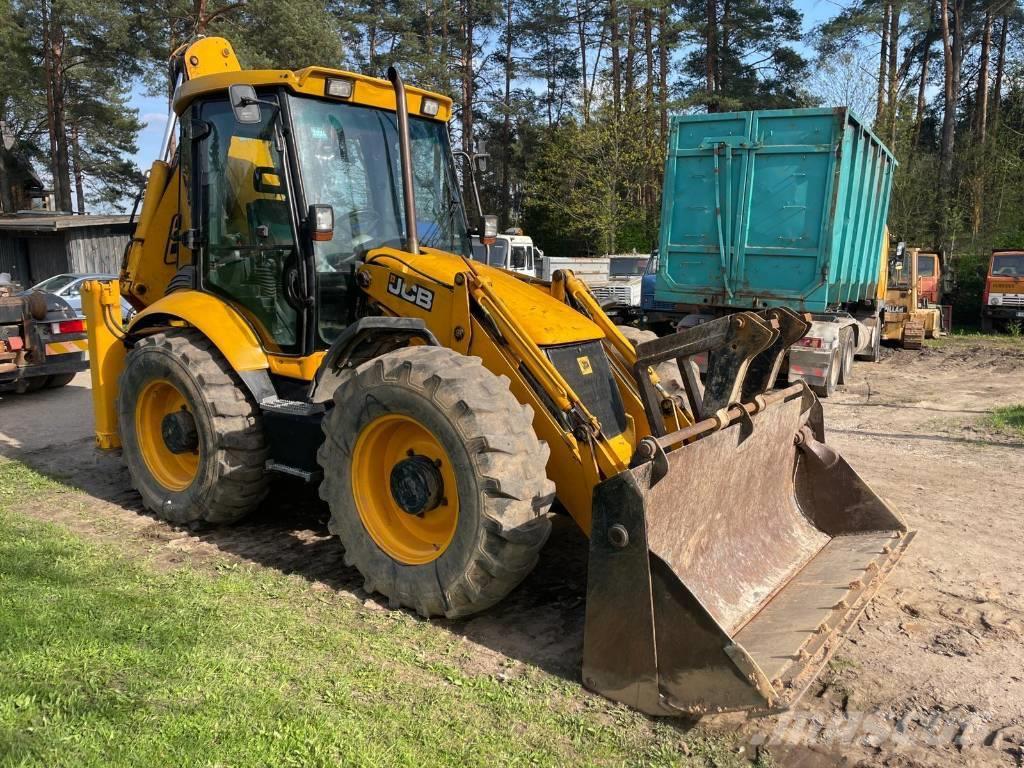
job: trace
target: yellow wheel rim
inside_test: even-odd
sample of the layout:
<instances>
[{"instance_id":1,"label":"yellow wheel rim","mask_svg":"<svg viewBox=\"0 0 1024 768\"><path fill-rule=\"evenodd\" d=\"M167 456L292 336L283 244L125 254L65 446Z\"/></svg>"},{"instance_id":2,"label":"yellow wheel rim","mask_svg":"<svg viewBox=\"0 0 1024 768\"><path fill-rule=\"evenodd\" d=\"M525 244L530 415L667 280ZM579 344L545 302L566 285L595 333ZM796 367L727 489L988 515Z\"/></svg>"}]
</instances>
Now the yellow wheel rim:
<instances>
[{"instance_id":1,"label":"yellow wheel rim","mask_svg":"<svg viewBox=\"0 0 1024 768\"><path fill-rule=\"evenodd\" d=\"M197 475L200 457L198 450L181 453L173 453L165 442L162 431L164 418L181 410L190 411L189 405L183 394L171 383L165 380L155 380L148 383L138 396L135 410L136 432L141 453L147 468L160 485L171 491L181 491L189 487Z\"/></svg>"},{"instance_id":2,"label":"yellow wheel rim","mask_svg":"<svg viewBox=\"0 0 1024 768\"><path fill-rule=\"evenodd\" d=\"M352 490L361 522L376 544L393 559L404 564L417 565L431 562L440 556L450 544L457 526L459 507L456 479L450 458L435 436L415 419L403 415L391 414L376 418L362 429L355 445L352 467ZM421 496L413 494L413 501L426 501L426 507L417 514L410 510L409 495L394 496L395 482L411 473L419 480L429 479L433 495ZM414 488L421 489L423 483L414 483Z\"/></svg>"}]
</instances>

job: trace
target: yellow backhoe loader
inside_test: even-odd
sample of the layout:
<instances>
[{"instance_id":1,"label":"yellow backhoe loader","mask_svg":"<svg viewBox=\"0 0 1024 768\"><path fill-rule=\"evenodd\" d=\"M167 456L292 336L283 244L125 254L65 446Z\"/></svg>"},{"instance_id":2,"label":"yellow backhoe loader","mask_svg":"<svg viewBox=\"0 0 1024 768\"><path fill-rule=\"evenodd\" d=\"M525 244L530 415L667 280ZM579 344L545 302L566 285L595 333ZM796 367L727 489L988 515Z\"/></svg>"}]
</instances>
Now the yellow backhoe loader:
<instances>
[{"instance_id":1,"label":"yellow backhoe loader","mask_svg":"<svg viewBox=\"0 0 1024 768\"><path fill-rule=\"evenodd\" d=\"M898 342L904 349L920 349L925 338L937 338L942 328L942 310L936 301L941 281L939 255L935 253L924 253L918 248L906 248L902 241L892 249L886 236L883 248L881 287L885 285L882 340ZM927 286L921 285L927 279Z\"/></svg>"},{"instance_id":2,"label":"yellow backhoe loader","mask_svg":"<svg viewBox=\"0 0 1024 768\"><path fill-rule=\"evenodd\" d=\"M806 687L912 538L902 521L825 442L821 406L804 384L769 392L787 347L807 331L806 320L786 310L738 313L671 336L631 344L570 271L542 281L470 261L471 237L494 238L493 216L469 227L448 136L449 98L406 86L393 68L386 81L316 66L294 71L243 71L225 39L202 37L178 52L172 63L178 79L164 154L152 167L119 283L92 283L86 292L97 440L101 449L119 448L146 507L165 520L181 523L233 523L260 504L275 471L317 483L349 565L360 571L368 588L425 616L465 617L496 604L533 569L548 535L551 503L571 516L590 539L583 669L585 686L649 713L690 716L710 711L785 708ZM117 301L122 294L140 311L123 328ZM706 355L706 377L692 362Z\"/></svg>"}]
</instances>

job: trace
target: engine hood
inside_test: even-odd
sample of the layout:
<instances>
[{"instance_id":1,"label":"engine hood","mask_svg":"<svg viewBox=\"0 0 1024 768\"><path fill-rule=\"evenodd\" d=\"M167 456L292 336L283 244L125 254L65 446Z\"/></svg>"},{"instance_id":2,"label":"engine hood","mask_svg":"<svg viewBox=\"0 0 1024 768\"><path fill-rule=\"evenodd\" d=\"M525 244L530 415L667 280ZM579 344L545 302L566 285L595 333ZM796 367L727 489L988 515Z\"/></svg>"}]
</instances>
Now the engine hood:
<instances>
[{"instance_id":1,"label":"engine hood","mask_svg":"<svg viewBox=\"0 0 1024 768\"><path fill-rule=\"evenodd\" d=\"M598 326L586 317L550 295L544 284L534 285L504 270L473 261L472 265L480 280L491 288L529 337L539 346L546 346L575 343L603 338L604 334ZM450 253L425 248L417 255L390 249L381 249L370 254L366 262L386 263L377 259L385 254L408 266L410 276L415 280L417 272L445 285L453 286L456 275L467 271L466 261ZM388 259L387 267L399 267Z\"/></svg>"}]
</instances>

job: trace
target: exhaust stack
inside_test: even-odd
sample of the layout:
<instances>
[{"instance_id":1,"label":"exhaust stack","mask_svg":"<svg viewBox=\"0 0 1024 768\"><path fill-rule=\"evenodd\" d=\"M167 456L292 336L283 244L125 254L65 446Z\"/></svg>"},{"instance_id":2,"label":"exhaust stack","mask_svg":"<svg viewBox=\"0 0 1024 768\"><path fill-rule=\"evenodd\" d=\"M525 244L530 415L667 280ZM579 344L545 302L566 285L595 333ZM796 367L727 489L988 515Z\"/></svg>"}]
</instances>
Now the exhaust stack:
<instances>
[{"instance_id":1,"label":"exhaust stack","mask_svg":"<svg viewBox=\"0 0 1024 768\"><path fill-rule=\"evenodd\" d=\"M387 75L394 89L396 100L397 125L399 141L401 172L403 183L403 198L406 223L406 250L414 255L419 253L416 210L414 194L408 112L404 84L395 66L390 66Z\"/></svg>"}]
</instances>

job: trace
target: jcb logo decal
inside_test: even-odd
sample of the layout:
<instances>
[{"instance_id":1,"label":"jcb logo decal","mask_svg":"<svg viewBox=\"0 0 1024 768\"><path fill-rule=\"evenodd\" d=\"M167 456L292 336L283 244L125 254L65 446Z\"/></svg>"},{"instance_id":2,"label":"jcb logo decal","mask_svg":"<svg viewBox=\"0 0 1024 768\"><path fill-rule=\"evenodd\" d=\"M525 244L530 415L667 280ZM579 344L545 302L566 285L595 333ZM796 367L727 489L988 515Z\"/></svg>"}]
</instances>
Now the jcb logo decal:
<instances>
[{"instance_id":1,"label":"jcb logo decal","mask_svg":"<svg viewBox=\"0 0 1024 768\"><path fill-rule=\"evenodd\" d=\"M431 310L434 297L434 292L424 287L408 282L401 276L392 273L389 275L387 291L392 294L406 301L426 310Z\"/></svg>"}]
</instances>

